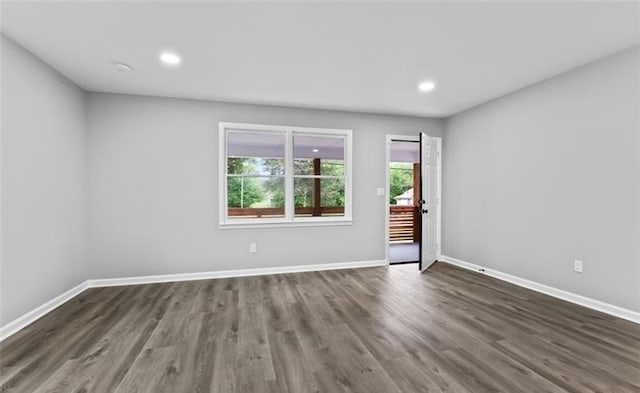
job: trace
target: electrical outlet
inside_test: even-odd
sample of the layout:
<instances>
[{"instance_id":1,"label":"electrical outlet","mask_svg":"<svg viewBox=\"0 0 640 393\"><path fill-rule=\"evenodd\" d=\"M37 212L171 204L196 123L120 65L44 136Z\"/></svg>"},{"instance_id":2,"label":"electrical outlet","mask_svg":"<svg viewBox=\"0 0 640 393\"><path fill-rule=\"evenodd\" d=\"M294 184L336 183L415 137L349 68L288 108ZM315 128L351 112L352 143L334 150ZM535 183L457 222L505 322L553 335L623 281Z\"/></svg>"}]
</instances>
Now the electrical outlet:
<instances>
[{"instance_id":1,"label":"electrical outlet","mask_svg":"<svg viewBox=\"0 0 640 393\"><path fill-rule=\"evenodd\" d=\"M257 244L255 242L251 242L249 246L249 252L252 253L256 253L257 251Z\"/></svg>"},{"instance_id":2,"label":"electrical outlet","mask_svg":"<svg viewBox=\"0 0 640 393\"><path fill-rule=\"evenodd\" d=\"M582 273L583 271L583 261L579 260L574 260L574 271L578 273Z\"/></svg>"},{"instance_id":3,"label":"electrical outlet","mask_svg":"<svg viewBox=\"0 0 640 393\"><path fill-rule=\"evenodd\" d=\"M376 191L376 195L379 196L384 196L386 192L385 188L377 188Z\"/></svg>"}]
</instances>

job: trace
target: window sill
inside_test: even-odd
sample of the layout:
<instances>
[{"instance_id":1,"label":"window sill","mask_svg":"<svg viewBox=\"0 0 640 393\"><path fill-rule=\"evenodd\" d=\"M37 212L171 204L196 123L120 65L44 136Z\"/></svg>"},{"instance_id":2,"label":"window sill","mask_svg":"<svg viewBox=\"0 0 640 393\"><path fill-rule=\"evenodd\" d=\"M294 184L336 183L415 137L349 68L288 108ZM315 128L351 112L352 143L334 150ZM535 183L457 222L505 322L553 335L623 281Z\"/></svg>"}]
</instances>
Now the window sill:
<instances>
[{"instance_id":1,"label":"window sill","mask_svg":"<svg viewBox=\"0 0 640 393\"><path fill-rule=\"evenodd\" d=\"M334 219L329 219L325 220L319 219L314 219L312 220L300 220L292 222L291 221L267 222L258 222L254 221L250 222L235 222L219 223L219 229L223 230L244 229L277 228L311 227L342 226L349 226L353 224L353 219L342 219L338 220Z\"/></svg>"}]
</instances>

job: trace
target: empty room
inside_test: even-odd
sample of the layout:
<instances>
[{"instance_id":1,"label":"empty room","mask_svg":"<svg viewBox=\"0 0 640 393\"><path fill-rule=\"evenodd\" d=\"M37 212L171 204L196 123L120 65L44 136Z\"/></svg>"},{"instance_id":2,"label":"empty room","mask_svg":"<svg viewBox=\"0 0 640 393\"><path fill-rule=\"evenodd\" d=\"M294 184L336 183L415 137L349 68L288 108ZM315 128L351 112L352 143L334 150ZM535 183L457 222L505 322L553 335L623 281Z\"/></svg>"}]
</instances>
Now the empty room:
<instances>
[{"instance_id":1,"label":"empty room","mask_svg":"<svg viewBox=\"0 0 640 393\"><path fill-rule=\"evenodd\" d=\"M503 392L640 392L640 1L30 1L0 1L0 392L298 393Z\"/></svg>"}]
</instances>

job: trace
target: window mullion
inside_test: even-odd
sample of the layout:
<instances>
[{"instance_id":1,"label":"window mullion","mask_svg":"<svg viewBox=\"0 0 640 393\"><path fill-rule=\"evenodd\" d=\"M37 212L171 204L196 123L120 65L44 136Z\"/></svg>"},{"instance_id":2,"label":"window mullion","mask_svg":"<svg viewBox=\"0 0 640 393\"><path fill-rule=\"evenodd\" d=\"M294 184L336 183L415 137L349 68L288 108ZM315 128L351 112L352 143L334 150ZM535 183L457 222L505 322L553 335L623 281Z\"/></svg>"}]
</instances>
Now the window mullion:
<instances>
[{"instance_id":1,"label":"window mullion","mask_svg":"<svg viewBox=\"0 0 640 393\"><path fill-rule=\"evenodd\" d=\"M294 187L293 174L294 170L293 159L293 135L292 131L286 131L285 152L285 218L289 221L293 221L295 213L294 196Z\"/></svg>"}]
</instances>

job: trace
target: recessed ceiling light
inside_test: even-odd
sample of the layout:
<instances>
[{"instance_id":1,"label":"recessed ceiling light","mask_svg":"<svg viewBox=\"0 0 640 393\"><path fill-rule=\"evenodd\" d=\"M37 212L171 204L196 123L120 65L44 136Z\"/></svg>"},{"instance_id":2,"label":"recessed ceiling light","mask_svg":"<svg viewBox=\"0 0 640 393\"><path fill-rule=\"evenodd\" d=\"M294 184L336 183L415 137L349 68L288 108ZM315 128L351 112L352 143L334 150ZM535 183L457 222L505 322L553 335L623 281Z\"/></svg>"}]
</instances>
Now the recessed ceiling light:
<instances>
[{"instance_id":1,"label":"recessed ceiling light","mask_svg":"<svg viewBox=\"0 0 640 393\"><path fill-rule=\"evenodd\" d=\"M433 81L427 81L420 83L418 86L419 91L424 92L434 91L436 85L435 84Z\"/></svg>"},{"instance_id":2,"label":"recessed ceiling light","mask_svg":"<svg viewBox=\"0 0 640 393\"><path fill-rule=\"evenodd\" d=\"M129 65L124 63L114 63L113 65L116 70L121 71L130 71L134 68Z\"/></svg>"},{"instance_id":3,"label":"recessed ceiling light","mask_svg":"<svg viewBox=\"0 0 640 393\"><path fill-rule=\"evenodd\" d=\"M313 151L312 152L316 153L319 152L319 149L315 148L311 150Z\"/></svg>"},{"instance_id":4,"label":"recessed ceiling light","mask_svg":"<svg viewBox=\"0 0 640 393\"><path fill-rule=\"evenodd\" d=\"M165 52L161 53L160 58L162 62L168 65L175 66L179 65L181 63L181 59L180 56L175 53L169 52Z\"/></svg>"}]
</instances>

